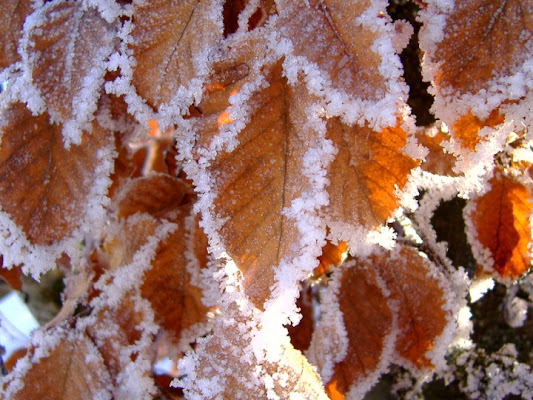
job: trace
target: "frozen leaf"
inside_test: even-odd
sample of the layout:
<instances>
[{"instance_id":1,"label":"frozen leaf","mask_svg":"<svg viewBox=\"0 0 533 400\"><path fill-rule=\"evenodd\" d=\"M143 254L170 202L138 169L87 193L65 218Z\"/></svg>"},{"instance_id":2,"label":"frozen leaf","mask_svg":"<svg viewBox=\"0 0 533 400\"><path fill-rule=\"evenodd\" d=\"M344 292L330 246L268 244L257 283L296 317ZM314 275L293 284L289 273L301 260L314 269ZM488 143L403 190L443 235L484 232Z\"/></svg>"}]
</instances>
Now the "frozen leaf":
<instances>
[{"instance_id":1,"label":"frozen leaf","mask_svg":"<svg viewBox=\"0 0 533 400\"><path fill-rule=\"evenodd\" d=\"M180 88L189 88L192 79L207 75L208 64L207 59L211 49L222 37L222 28L219 20L221 12L220 0L197 0L171 1L161 0L146 2L142 5L137 5L133 12L133 24L130 47L136 62L133 71L132 81L139 95L155 108L170 101Z\"/></svg>"},{"instance_id":2,"label":"frozen leaf","mask_svg":"<svg viewBox=\"0 0 533 400\"><path fill-rule=\"evenodd\" d=\"M140 177L129 181L123 188L121 192L117 197L118 218L125 218L137 212L145 212L155 217L165 217L168 219L173 219L173 214L177 210L189 189L185 183L180 179L163 174L153 173L145 177Z\"/></svg>"},{"instance_id":3,"label":"frozen leaf","mask_svg":"<svg viewBox=\"0 0 533 400\"><path fill-rule=\"evenodd\" d=\"M316 361L323 375L329 382L326 387L329 394L335 398L340 398L349 392L348 398L360 397L367 392L391 363L400 363L412 369L423 371L437 363L443 363L445 350L451 339L452 316L450 312L450 291L445 280L428 260L419 255L416 250L406 247L401 247L389 252L377 249L370 257L353 261L334 272L335 279L330 290L324 301L323 320L316 332L312 344L312 359ZM336 321L338 315L342 315L343 327L339 328ZM344 329L347 337L341 336ZM341 353L336 356L335 349ZM334 369L330 370L334 361Z\"/></svg>"},{"instance_id":4,"label":"frozen leaf","mask_svg":"<svg viewBox=\"0 0 533 400\"><path fill-rule=\"evenodd\" d=\"M2 143L0 150L0 203L3 211L9 218L6 229L13 234L16 229L20 229L31 245L49 246L73 235L76 229L90 221L96 223L103 213L102 206L106 200L104 195L110 182L107 177L112 167L112 139L105 130L94 122L91 134L85 134L81 144L65 150L61 138L61 126L49 123L47 114L34 116L21 104L14 104L7 109L3 116L3 125L1 129ZM10 254L9 264L17 261L14 254Z\"/></svg>"},{"instance_id":5,"label":"frozen leaf","mask_svg":"<svg viewBox=\"0 0 533 400\"><path fill-rule=\"evenodd\" d=\"M18 41L22 34L22 28L25 17L32 11L29 0L11 0L3 2L3 11L0 15L0 37L2 37L2 45L0 51L0 70L21 59L17 52Z\"/></svg>"},{"instance_id":6,"label":"frozen leaf","mask_svg":"<svg viewBox=\"0 0 533 400\"><path fill-rule=\"evenodd\" d=\"M396 315L399 331L396 343L396 353L409 365L421 369L433 366L433 362L441 362L444 352L432 354L427 353L437 347L442 347L439 341L452 339L443 335L451 322L452 318L449 303L454 296L451 292L444 277L428 259L420 255L417 250L405 246L401 246L389 254L377 254L366 262L368 268L374 267L390 292L390 296L397 305Z\"/></svg>"},{"instance_id":7,"label":"frozen leaf","mask_svg":"<svg viewBox=\"0 0 533 400\"><path fill-rule=\"evenodd\" d=\"M189 215L185 212L187 207L173 220L178 224L177 230L173 233L158 246L155 256L151 263L151 267L145 274L141 288L141 296L149 301L154 312L156 321L166 330L171 332L175 340L180 339L180 333L194 324L204 320L208 310L201 302L202 294L200 289L191 284L191 277L187 269L187 236L185 218Z\"/></svg>"},{"instance_id":8,"label":"frozen leaf","mask_svg":"<svg viewBox=\"0 0 533 400\"><path fill-rule=\"evenodd\" d=\"M302 318L297 326L288 326L287 328L291 339L291 343L294 347L294 348L303 352L308 349L314 329L315 321L314 309L316 305L313 301L313 288L309 285L305 285L301 291L296 304L300 311Z\"/></svg>"},{"instance_id":9,"label":"frozen leaf","mask_svg":"<svg viewBox=\"0 0 533 400\"><path fill-rule=\"evenodd\" d=\"M81 140L81 130L86 130L96 109L106 69L104 63L113 50L114 27L103 19L95 8L88 7L82 2L52 1L34 12L25 22L25 35L23 43L24 59L33 83L38 89L44 101L47 110L54 122L64 124L63 133L65 142L79 144Z\"/></svg>"},{"instance_id":10,"label":"frozen leaf","mask_svg":"<svg viewBox=\"0 0 533 400\"><path fill-rule=\"evenodd\" d=\"M111 382L103 361L90 339L84 335L72 335L61 338L62 334L58 331L53 333L57 335L55 348L51 349L48 355L40 359L28 369L24 376L25 383L23 387L9 398L15 400L22 400L38 398L47 399L90 399L95 398L110 399L109 387ZM30 354L35 352L38 348L30 350ZM18 364L13 373L17 373Z\"/></svg>"},{"instance_id":11,"label":"frozen leaf","mask_svg":"<svg viewBox=\"0 0 533 400\"><path fill-rule=\"evenodd\" d=\"M421 14L421 19L424 24L420 32L420 46L424 53L423 70L425 80L432 81L436 96L434 108L436 115L451 127L460 117L472 112L474 116L484 120L493 111L506 102L527 102L526 95L531 85L533 74L530 65L533 54L532 38L533 32L533 5L528 1L498 1L486 2L478 0L456 2L453 6L445 2L430 3Z\"/></svg>"},{"instance_id":12,"label":"frozen leaf","mask_svg":"<svg viewBox=\"0 0 533 400\"><path fill-rule=\"evenodd\" d=\"M438 175L443 175L454 176L455 174L452 169L455 163L455 159L452 154L447 153L442 144L449 140L449 136L436 126L434 126L427 129L425 128L418 129L416 133L416 137L419 143L429 150L425 158L425 161L421 164L421 168L425 171Z\"/></svg>"},{"instance_id":13,"label":"frozen leaf","mask_svg":"<svg viewBox=\"0 0 533 400\"><path fill-rule=\"evenodd\" d=\"M379 18L377 14L363 16L365 12L371 5L370 1L349 2L334 0L320 1L312 0L310 1L280 1L278 7L280 16L277 23L277 27L283 37L289 38L292 42L294 55L304 57L311 62L317 64L320 69L332 82L334 87L358 98L373 100L379 99L385 94L387 82L383 78L379 69L381 57L374 44L379 35L382 31L378 25ZM372 21L376 26L370 27Z\"/></svg>"},{"instance_id":14,"label":"frozen leaf","mask_svg":"<svg viewBox=\"0 0 533 400\"><path fill-rule=\"evenodd\" d=\"M493 178L489 181L490 189L485 193L470 200L465 208L465 219L467 223L467 234L477 260L485 270L494 272L499 277L507 281L517 279L529 269L531 260L531 234L530 219L532 206L530 201L528 188L512 177L505 174L498 168Z\"/></svg>"},{"instance_id":15,"label":"frozen leaf","mask_svg":"<svg viewBox=\"0 0 533 400\"><path fill-rule=\"evenodd\" d=\"M311 345L312 359L316 362L323 377L327 381L326 390L331 399L341 398L354 386L359 393L364 393L373 384L388 365L394 342L393 325L393 317L383 283L379 278L374 267L356 264L352 261L333 272L336 279L335 289L340 282L339 291L335 299L342 321L336 320L335 307L330 306L328 299L324 299L324 306L329 306L323 313ZM341 335L345 329L346 339L340 338L340 343L346 340L345 346L337 344L337 335ZM338 322L344 325L342 329L337 326ZM333 362L337 362L332 370Z\"/></svg>"},{"instance_id":16,"label":"frozen leaf","mask_svg":"<svg viewBox=\"0 0 533 400\"><path fill-rule=\"evenodd\" d=\"M330 183L328 190L330 201L327 211L328 224L331 228L335 222L344 223L352 229L363 227L367 229L374 229L386 221L399 205L397 190L401 190L407 181L408 174L418 163L403 152L407 137L403 129L397 127L386 128L377 132L367 127L349 126L344 124L337 118L332 118L327 121L327 137L331 139L338 151L333 161L328 168ZM348 241L349 237L338 237L340 239ZM350 247L355 247L353 243L347 242Z\"/></svg>"},{"instance_id":17,"label":"frozen leaf","mask_svg":"<svg viewBox=\"0 0 533 400\"><path fill-rule=\"evenodd\" d=\"M290 86L282 76L280 62L264 68L264 78L267 83L266 87L256 90L246 102L248 123L231 139L230 146L235 147L232 151L221 150L209 165L208 170L217 192L214 202L214 212L218 220L226 221L220 229L220 235L227 251L244 275L244 287L247 294L259 308L269 296L270 287L274 282L274 269L284 259L296 256L297 246L303 235L297 230L296 221L284 215L294 201L312 186L307 177L301 173L304 168L304 156L309 146L317 140L314 132L305 126L306 118L303 113L306 102L300 91ZM196 151L202 155L207 145L214 146L222 134L218 132L225 128L224 135L235 135L232 123L218 127L216 122L219 116L226 109L220 107L218 113L204 114L197 129L200 133ZM207 106L212 106L207 99Z\"/></svg>"},{"instance_id":18,"label":"frozen leaf","mask_svg":"<svg viewBox=\"0 0 533 400\"><path fill-rule=\"evenodd\" d=\"M11 289L16 290L20 290L22 285L21 278L21 270L20 266L14 266L9 269L3 268L3 259L0 255L0 277Z\"/></svg>"},{"instance_id":19,"label":"frozen leaf","mask_svg":"<svg viewBox=\"0 0 533 400\"><path fill-rule=\"evenodd\" d=\"M485 127L494 127L504 122L504 116L497 111L499 110L493 110L487 118L482 120L474 115L470 112L460 118L456 122L450 129L454 137L460 144L464 148L472 152L476 150L476 146L480 141L481 139L478 135L479 131Z\"/></svg>"},{"instance_id":20,"label":"frozen leaf","mask_svg":"<svg viewBox=\"0 0 533 400\"><path fill-rule=\"evenodd\" d=\"M178 363L178 370L185 376L180 383L184 387L186 396L202 396L198 398L214 398L243 399L262 399L266 398L287 399L299 398L328 400L320 380L314 369L303 355L289 344L284 347L280 359L276 362L264 362L258 364L250 347L251 331L241 316L233 314L228 318L218 318L213 335L199 342L194 352Z\"/></svg>"}]
</instances>

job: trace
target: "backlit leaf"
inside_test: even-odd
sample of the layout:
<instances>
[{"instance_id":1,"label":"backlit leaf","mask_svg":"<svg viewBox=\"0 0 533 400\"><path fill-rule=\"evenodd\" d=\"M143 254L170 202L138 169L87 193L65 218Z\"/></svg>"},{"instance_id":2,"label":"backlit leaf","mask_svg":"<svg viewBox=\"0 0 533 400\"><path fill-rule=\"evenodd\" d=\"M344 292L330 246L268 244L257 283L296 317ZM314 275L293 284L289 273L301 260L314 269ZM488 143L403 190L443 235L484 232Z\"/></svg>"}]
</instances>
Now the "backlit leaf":
<instances>
[{"instance_id":1,"label":"backlit leaf","mask_svg":"<svg viewBox=\"0 0 533 400\"><path fill-rule=\"evenodd\" d=\"M465 218L467 222L467 233L477 260L485 270L494 272L496 276L507 281L517 279L529 269L531 261L531 234L530 219L532 207L528 188L518 181L498 170L490 181L490 189L485 193L470 200L465 209Z\"/></svg>"},{"instance_id":2,"label":"backlit leaf","mask_svg":"<svg viewBox=\"0 0 533 400\"><path fill-rule=\"evenodd\" d=\"M385 222L399 205L395 192L402 189L407 181L407 175L418 163L403 153L403 148L406 143L407 134L400 128L387 128L377 132L367 127L351 126L344 125L337 117L327 120L327 137L332 140L338 151L333 161L329 166L329 175L330 183L328 190L330 197L330 203L327 209L329 226L336 222L341 222L348 225L354 229L360 227L373 229ZM339 237L345 241L351 238Z\"/></svg>"}]
</instances>

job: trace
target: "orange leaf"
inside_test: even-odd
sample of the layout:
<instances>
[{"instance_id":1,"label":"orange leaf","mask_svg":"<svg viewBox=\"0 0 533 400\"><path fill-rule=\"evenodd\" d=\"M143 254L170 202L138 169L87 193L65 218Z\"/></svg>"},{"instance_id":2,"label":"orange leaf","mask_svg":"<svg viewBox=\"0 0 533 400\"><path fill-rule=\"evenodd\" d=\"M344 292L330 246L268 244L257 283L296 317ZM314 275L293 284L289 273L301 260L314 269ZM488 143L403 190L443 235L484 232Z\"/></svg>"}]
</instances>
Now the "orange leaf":
<instances>
[{"instance_id":1,"label":"orange leaf","mask_svg":"<svg viewBox=\"0 0 533 400\"><path fill-rule=\"evenodd\" d=\"M402 150L406 143L407 134L400 128L389 127L377 132L367 127L355 126L351 127L344 124L337 118L332 118L327 121L328 132L327 137L332 140L338 152L328 169L330 182L328 189L330 199L330 203L327 209L329 221L328 226L332 227L334 222L340 222L348 225L353 229L363 226L367 229L374 229L385 222L399 205L395 192L402 189L407 181L408 174L418 163L404 154Z\"/></svg>"},{"instance_id":2,"label":"orange leaf","mask_svg":"<svg viewBox=\"0 0 533 400\"><path fill-rule=\"evenodd\" d=\"M328 239L327 244L322 247L322 254L319 258L319 265L314 269L313 274L315 278L316 278L330 271L332 267L339 265L343 258L343 256L347 249L347 244L341 240L337 245L332 244Z\"/></svg>"},{"instance_id":3,"label":"orange leaf","mask_svg":"<svg viewBox=\"0 0 533 400\"><path fill-rule=\"evenodd\" d=\"M457 175L452 171L455 161L454 156L444 151L442 143L449 140L449 135L444 134L441 130L436 127L430 127L428 130L423 128L416 131L416 137L419 143L428 149L428 153L425 158L425 161L422 163L421 168L426 171L438 175L444 175L453 176Z\"/></svg>"},{"instance_id":4,"label":"orange leaf","mask_svg":"<svg viewBox=\"0 0 533 400\"><path fill-rule=\"evenodd\" d=\"M467 149L472 152L476 150L476 146L482 138L478 137L478 132L485 127L494 127L504 122L504 115L499 113L498 109L491 112L487 119L481 120L477 117L473 115L470 111L459 119L455 123L450 129L452 136L459 141L462 147Z\"/></svg>"},{"instance_id":5,"label":"orange leaf","mask_svg":"<svg viewBox=\"0 0 533 400\"><path fill-rule=\"evenodd\" d=\"M465 217L467 221L467 232L475 257L485 270L495 272L497 277L507 280L513 280L519 278L530 268L531 258L530 248L531 238L530 220L532 205L529 199L529 190L521 183L509 176L504 175L499 168L489 183L491 188L484 194L470 200L465 208Z\"/></svg>"}]
</instances>

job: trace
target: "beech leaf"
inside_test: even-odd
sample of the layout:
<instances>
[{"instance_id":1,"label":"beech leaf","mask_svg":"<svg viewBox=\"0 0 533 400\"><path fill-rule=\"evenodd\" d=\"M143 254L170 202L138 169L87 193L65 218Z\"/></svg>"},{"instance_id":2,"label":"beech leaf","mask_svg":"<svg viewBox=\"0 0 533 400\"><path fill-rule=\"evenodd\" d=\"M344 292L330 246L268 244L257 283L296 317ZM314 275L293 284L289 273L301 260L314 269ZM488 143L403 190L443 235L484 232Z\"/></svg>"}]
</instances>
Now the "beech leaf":
<instances>
[{"instance_id":1,"label":"beech leaf","mask_svg":"<svg viewBox=\"0 0 533 400\"><path fill-rule=\"evenodd\" d=\"M222 36L222 28L220 23L217 19L216 12L221 10L221 2L217 0L198 0L172 1L161 0L147 2L142 5L137 5L134 10L131 49L136 62L133 68L133 81L138 94L143 98L154 108L170 101L180 88L188 88L193 79L207 74L207 56L211 48Z\"/></svg>"},{"instance_id":2,"label":"beech leaf","mask_svg":"<svg viewBox=\"0 0 533 400\"><path fill-rule=\"evenodd\" d=\"M110 182L106 177L111 170L112 144L111 139L105 130L94 122L91 134L85 134L81 144L65 150L61 138L61 126L49 123L47 114L34 116L21 104L14 104L3 113L2 144L0 151L0 203L2 210L17 227L9 227L9 222L4 222L9 232L20 228L31 245L49 246L72 236L75 230L89 221L95 221L103 211L101 207L105 202L104 194ZM8 264L17 263L15 254L10 253Z\"/></svg>"},{"instance_id":3,"label":"beech leaf","mask_svg":"<svg viewBox=\"0 0 533 400\"><path fill-rule=\"evenodd\" d=\"M17 52L18 41L22 35L22 28L25 18L31 11L31 5L29 0L11 0L3 2L3 11L0 16L0 37L2 37L2 45L0 49L0 70L7 67L13 63L20 60L20 57Z\"/></svg>"},{"instance_id":4,"label":"beech leaf","mask_svg":"<svg viewBox=\"0 0 533 400\"><path fill-rule=\"evenodd\" d=\"M506 176L499 168L489 182L491 190L470 200L464 210L467 229L467 234L477 260L486 271L493 272L497 278L507 281L517 279L521 276L530 268L531 258L531 232L530 221L532 205L528 188L510 176Z\"/></svg>"},{"instance_id":5,"label":"beech leaf","mask_svg":"<svg viewBox=\"0 0 533 400\"><path fill-rule=\"evenodd\" d=\"M63 133L65 142L79 144L81 140L81 130L87 129L95 111L106 69L105 61L113 49L113 26L101 17L97 9L88 7L81 2L52 1L36 11L31 18L32 23L27 22L25 26L24 51L26 67L31 75L33 84L37 87L45 103L46 109L54 122L66 123ZM48 32L44 37L42 31Z\"/></svg>"}]
</instances>

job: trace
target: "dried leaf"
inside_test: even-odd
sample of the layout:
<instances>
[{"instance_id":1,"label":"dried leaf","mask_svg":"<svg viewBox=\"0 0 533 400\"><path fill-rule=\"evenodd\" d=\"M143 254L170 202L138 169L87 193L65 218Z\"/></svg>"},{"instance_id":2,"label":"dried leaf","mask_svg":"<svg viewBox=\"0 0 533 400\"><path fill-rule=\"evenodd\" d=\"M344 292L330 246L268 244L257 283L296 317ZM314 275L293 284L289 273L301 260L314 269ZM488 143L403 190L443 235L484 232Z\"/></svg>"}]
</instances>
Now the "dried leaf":
<instances>
[{"instance_id":1,"label":"dried leaf","mask_svg":"<svg viewBox=\"0 0 533 400\"><path fill-rule=\"evenodd\" d=\"M443 91L450 91L462 93L475 93L486 88L486 84L493 78L512 75L515 69L523 63L528 57L528 52L524 50L528 47L533 31L533 7L530 2L516 1L495 1L487 2L479 0L458 2L447 17L443 30L444 34L442 39L437 44L436 50L426 55L439 63L439 69L435 76L435 85Z\"/></svg>"},{"instance_id":2,"label":"dried leaf","mask_svg":"<svg viewBox=\"0 0 533 400\"><path fill-rule=\"evenodd\" d=\"M521 183L509 176L504 175L501 170L497 170L494 177L489 181L490 189L484 194L469 200L465 209L465 219L467 223L467 234L477 260L485 270L494 272L499 279L512 280L519 278L530 268L531 258L531 252L530 248L531 238L530 218L532 208L528 188Z\"/></svg>"},{"instance_id":3,"label":"dried leaf","mask_svg":"<svg viewBox=\"0 0 533 400\"><path fill-rule=\"evenodd\" d=\"M0 277L11 289L16 290L20 290L22 285L21 278L21 270L20 266L14 266L9 269L3 268L3 258L0 254Z\"/></svg>"},{"instance_id":4,"label":"dried leaf","mask_svg":"<svg viewBox=\"0 0 533 400\"><path fill-rule=\"evenodd\" d=\"M134 179L125 184L121 192L117 197L117 201L118 218L125 218L137 212L145 212L157 218L166 218L172 220L186 193L190 190L182 180L163 174L153 173L147 176Z\"/></svg>"},{"instance_id":5,"label":"dried leaf","mask_svg":"<svg viewBox=\"0 0 533 400\"><path fill-rule=\"evenodd\" d=\"M137 6L134 11L131 49L136 62L133 72L133 83L140 96L147 100L148 104L155 108L162 104L170 101L180 87L187 88L191 80L206 74L206 57L210 49L222 36L222 28L217 20L216 11L221 8L219 0L198 0L172 1L160 0L147 2L143 5Z\"/></svg>"},{"instance_id":6,"label":"dried leaf","mask_svg":"<svg viewBox=\"0 0 533 400\"><path fill-rule=\"evenodd\" d=\"M430 262L418 254L416 250L403 246L390 252L378 250L368 257L349 262L334 272L335 278L329 293L324 300L322 322L317 329L311 347L311 359L317 362L323 376L329 380L326 389L331 398L343 398L344 394L349 398L362 397L387 369L390 363L400 363L412 369L422 371L433 366L433 361L444 362L444 352L452 337L445 334L453 320L449 306L450 293L444 279ZM342 340L343 330L336 325L340 313L346 333L346 355L339 361L334 351ZM330 370L332 362L336 362L334 370ZM433 355L426 353L438 349Z\"/></svg>"},{"instance_id":7,"label":"dried leaf","mask_svg":"<svg viewBox=\"0 0 533 400\"><path fill-rule=\"evenodd\" d=\"M66 142L80 143L80 135L69 130L75 128L85 130L96 108L105 72L105 61L113 50L114 30L113 26L104 20L95 8L88 8L79 2L56 2L48 3L37 11L32 20L33 24L27 24L24 52L26 53L28 67L34 84L39 90L45 102L47 110L54 122L76 121L73 124L69 123L68 128L64 133Z\"/></svg>"},{"instance_id":8,"label":"dried leaf","mask_svg":"<svg viewBox=\"0 0 533 400\"><path fill-rule=\"evenodd\" d=\"M187 268L187 236L185 218L189 215L183 211L174 221L178 224L178 229L159 245L154 258L151 263L151 269L147 271L140 289L142 297L148 300L155 314L155 320L166 330L171 332L173 337L177 341L180 337L180 333L194 324L205 320L208 309L201 303L202 293L200 289L191 284L191 277Z\"/></svg>"},{"instance_id":9,"label":"dried leaf","mask_svg":"<svg viewBox=\"0 0 533 400\"><path fill-rule=\"evenodd\" d=\"M2 45L0 49L0 70L21 59L17 52L18 41L22 35L22 28L24 20L31 11L31 5L29 0L11 0L3 2L3 11L0 15L0 37L2 37Z\"/></svg>"},{"instance_id":10,"label":"dried leaf","mask_svg":"<svg viewBox=\"0 0 533 400\"><path fill-rule=\"evenodd\" d=\"M334 267L340 264L347 249L347 244L341 240L336 246L328 240L326 244L322 249L322 254L319 258L319 265L314 269L313 274L315 278L327 273Z\"/></svg>"},{"instance_id":11,"label":"dried leaf","mask_svg":"<svg viewBox=\"0 0 533 400\"><path fill-rule=\"evenodd\" d=\"M470 112L463 116L450 128L451 135L457 140L458 140L462 147L472 152L476 151L476 145L482 140L478 135L480 130L485 127L494 127L504 122L504 115L500 114L497 109L490 113L487 119L481 120Z\"/></svg>"},{"instance_id":12,"label":"dried leaf","mask_svg":"<svg viewBox=\"0 0 533 400\"><path fill-rule=\"evenodd\" d=\"M247 398L262 399L266 397L283 399L298 398L327 400L320 379L311 365L303 355L289 345L284 347L279 361L275 362L264 361L258 364L250 347L251 333L241 315L230 312L231 318L218 318L213 334L197 345L193 359L177 364L188 368L179 372L186 374L182 382L186 396L200 396L212 398L217 397L230 399Z\"/></svg>"},{"instance_id":13,"label":"dried leaf","mask_svg":"<svg viewBox=\"0 0 533 400\"><path fill-rule=\"evenodd\" d=\"M336 0L328 0L324 1L312 0L310 1L283 1L278 3L279 17L276 28L280 31L281 35L290 39L294 47L294 55L303 56L312 63L316 63L323 74L330 78L335 88L358 98L369 100L378 100L384 96L386 89L386 83L379 71L381 60L379 53L375 50L373 45L381 32L378 23L371 27L357 19L372 5L370 1L349 2ZM375 15L375 22L379 22L379 16Z\"/></svg>"},{"instance_id":14,"label":"dried leaf","mask_svg":"<svg viewBox=\"0 0 533 400\"><path fill-rule=\"evenodd\" d=\"M3 116L4 125L1 130L2 144L0 151L0 204L3 210L23 232L32 244L43 245L50 245L68 237L84 222L85 213L89 212L88 202L93 202L93 212L97 211L97 206L105 200L101 199L109 183L104 174L109 173L109 152L111 138L104 129L93 123L92 134L85 134L80 145L65 149L61 139L61 126L49 123L46 113L35 117L21 104L15 104L9 108Z\"/></svg>"},{"instance_id":15,"label":"dried leaf","mask_svg":"<svg viewBox=\"0 0 533 400\"><path fill-rule=\"evenodd\" d=\"M385 222L399 205L395 192L402 189L407 181L407 175L418 163L403 153L403 148L406 143L407 134L400 128L386 128L377 133L367 127L347 126L337 118L332 118L327 121L327 137L332 140L338 152L328 169L330 182L328 189L331 204L327 207L328 219L328 224L331 228L336 221L349 225L353 230L362 226L367 229L373 229Z\"/></svg>"},{"instance_id":16,"label":"dried leaf","mask_svg":"<svg viewBox=\"0 0 533 400\"><path fill-rule=\"evenodd\" d=\"M100 396L109 396L110 379L101 357L90 339L84 335L71 336L61 338L61 332L55 332L56 337L56 347L50 351L50 354L31 366L24 376L26 384L10 398L14 400L23 400L39 398L46 399L90 399Z\"/></svg>"},{"instance_id":17,"label":"dried leaf","mask_svg":"<svg viewBox=\"0 0 533 400\"><path fill-rule=\"evenodd\" d=\"M416 131L416 135L417 141L427 149L428 149L428 153L425 158L425 160L420 167L425 171L438 175L456 176L456 175L452 169L456 160L453 155L445 151L442 145L445 141L449 140L449 135L446 135L442 130L437 127L431 127L428 129L423 128Z\"/></svg>"},{"instance_id":18,"label":"dried leaf","mask_svg":"<svg viewBox=\"0 0 533 400\"><path fill-rule=\"evenodd\" d=\"M214 201L214 211L219 219L227 220L220 231L226 249L244 275L243 283L247 294L259 308L269 296L270 287L274 282L274 268L294 250L300 236L294 222L285 216L282 209L290 207L292 200L311 187L308 179L301 174L306 146L313 141L313 132L302 126L306 118L303 114L304 102L298 91L289 86L281 74L281 64L265 67L265 79L270 84L266 88L256 91L248 101L250 121L237 135L237 147L231 151L220 151L207 170L216 183L217 195ZM199 127L200 135L196 152L216 138L219 130L215 120L222 110L217 114L204 114Z\"/></svg>"},{"instance_id":19,"label":"dried leaf","mask_svg":"<svg viewBox=\"0 0 533 400\"><path fill-rule=\"evenodd\" d=\"M396 353L409 364L421 369L433 366L431 359L426 353L434 348L441 336L452 319L447 303L452 295L444 282L444 277L428 259L420 255L417 250L406 246L402 246L390 254L378 254L366 262L368 268L374 267L390 292L390 296L398 305L396 316L400 333L396 342ZM435 358L444 357L444 354L438 354ZM444 338L448 340L452 338Z\"/></svg>"}]
</instances>

